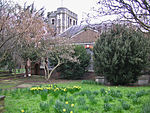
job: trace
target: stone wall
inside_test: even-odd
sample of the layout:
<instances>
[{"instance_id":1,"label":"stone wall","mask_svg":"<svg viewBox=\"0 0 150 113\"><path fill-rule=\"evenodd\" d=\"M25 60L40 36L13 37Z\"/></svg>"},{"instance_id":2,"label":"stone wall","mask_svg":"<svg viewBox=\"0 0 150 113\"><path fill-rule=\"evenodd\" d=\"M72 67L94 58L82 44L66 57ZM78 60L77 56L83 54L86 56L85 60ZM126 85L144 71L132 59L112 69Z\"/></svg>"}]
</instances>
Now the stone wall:
<instances>
[{"instance_id":1,"label":"stone wall","mask_svg":"<svg viewBox=\"0 0 150 113\"><path fill-rule=\"evenodd\" d=\"M143 75L139 77L137 82L136 83L132 83L129 85L138 85L139 86L150 85L150 75ZM101 83L101 84L105 84L109 85L110 83L109 84L105 78L104 80L104 77L97 76L96 78L95 76L95 81Z\"/></svg>"},{"instance_id":2,"label":"stone wall","mask_svg":"<svg viewBox=\"0 0 150 113\"><path fill-rule=\"evenodd\" d=\"M140 85L150 85L150 75L143 75L139 77L137 84Z\"/></svg>"}]
</instances>

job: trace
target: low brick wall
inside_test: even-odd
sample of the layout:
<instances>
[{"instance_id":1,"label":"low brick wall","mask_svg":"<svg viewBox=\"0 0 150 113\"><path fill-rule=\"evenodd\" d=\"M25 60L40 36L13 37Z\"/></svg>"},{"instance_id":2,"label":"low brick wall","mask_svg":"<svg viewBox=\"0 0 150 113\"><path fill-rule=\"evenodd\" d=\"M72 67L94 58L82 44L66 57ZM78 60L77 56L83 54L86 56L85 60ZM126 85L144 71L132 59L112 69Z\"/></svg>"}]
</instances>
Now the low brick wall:
<instances>
[{"instance_id":1,"label":"low brick wall","mask_svg":"<svg viewBox=\"0 0 150 113\"><path fill-rule=\"evenodd\" d=\"M4 111L4 102L5 96L0 96L0 113L3 113Z\"/></svg>"}]
</instances>

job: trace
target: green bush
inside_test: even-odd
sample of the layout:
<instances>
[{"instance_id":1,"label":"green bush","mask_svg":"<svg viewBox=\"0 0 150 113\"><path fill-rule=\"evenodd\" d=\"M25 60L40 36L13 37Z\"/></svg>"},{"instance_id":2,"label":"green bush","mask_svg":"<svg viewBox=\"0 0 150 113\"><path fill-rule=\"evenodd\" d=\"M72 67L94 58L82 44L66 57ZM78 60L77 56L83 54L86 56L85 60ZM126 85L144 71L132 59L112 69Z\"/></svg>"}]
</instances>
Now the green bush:
<instances>
[{"instance_id":1,"label":"green bush","mask_svg":"<svg viewBox=\"0 0 150 113\"><path fill-rule=\"evenodd\" d=\"M61 72L61 77L67 79L79 79L83 76L86 71L86 67L88 67L90 60L90 55L87 53L85 48L83 47L85 46L76 46L75 48L75 52L74 56L78 57L78 59L80 63L76 63L70 62L69 61L66 63L60 66L59 70L57 70Z\"/></svg>"},{"instance_id":2,"label":"green bush","mask_svg":"<svg viewBox=\"0 0 150 113\"><path fill-rule=\"evenodd\" d=\"M145 70L143 69L147 68L149 61L149 47L150 43L149 42L149 38L145 38L143 33L139 32L141 31L136 31L130 28L128 28L125 26L115 25L110 31L102 33L102 34L96 43L93 50L94 54L94 68L95 72L99 75L104 75L105 77L108 81L109 82L114 85L127 85L125 84L136 82L138 78L141 74L142 70Z\"/></svg>"}]
</instances>

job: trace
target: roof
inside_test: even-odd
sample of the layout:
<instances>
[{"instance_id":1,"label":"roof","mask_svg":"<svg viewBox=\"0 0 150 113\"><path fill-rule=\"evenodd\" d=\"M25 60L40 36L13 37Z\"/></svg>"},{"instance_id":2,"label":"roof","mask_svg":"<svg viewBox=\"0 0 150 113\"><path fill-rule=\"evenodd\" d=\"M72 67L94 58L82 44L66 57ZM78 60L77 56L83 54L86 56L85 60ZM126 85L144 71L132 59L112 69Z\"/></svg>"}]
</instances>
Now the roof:
<instances>
[{"instance_id":1,"label":"roof","mask_svg":"<svg viewBox=\"0 0 150 113\"><path fill-rule=\"evenodd\" d=\"M88 25L75 25L69 28L58 36L65 37L69 37L69 38L75 35L81 31L89 27Z\"/></svg>"}]
</instances>

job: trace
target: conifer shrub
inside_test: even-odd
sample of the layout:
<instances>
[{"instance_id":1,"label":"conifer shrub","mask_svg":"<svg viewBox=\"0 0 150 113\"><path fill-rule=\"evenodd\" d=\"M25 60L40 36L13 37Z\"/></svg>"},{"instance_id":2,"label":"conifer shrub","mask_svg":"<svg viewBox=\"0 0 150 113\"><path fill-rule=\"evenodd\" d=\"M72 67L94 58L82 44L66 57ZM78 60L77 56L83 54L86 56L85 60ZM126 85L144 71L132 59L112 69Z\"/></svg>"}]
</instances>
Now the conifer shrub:
<instances>
[{"instance_id":1,"label":"conifer shrub","mask_svg":"<svg viewBox=\"0 0 150 113\"><path fill-rule=\"evenodd\" d=\"M95 45L93 50L94 56L94 69L98 76L99 75L103 75L107 80L109 82L114 85L127 85L127 84L136 82L144 69L147 68L149 61L149 48L150 43L149 38L144 37L143 33L139 31L135 31L134 29L128 27L128 29L124 24L123 26L119 25L114 25L109 31L102 33L100 37L97 41Z\"/></svg>"}]
</instances>

